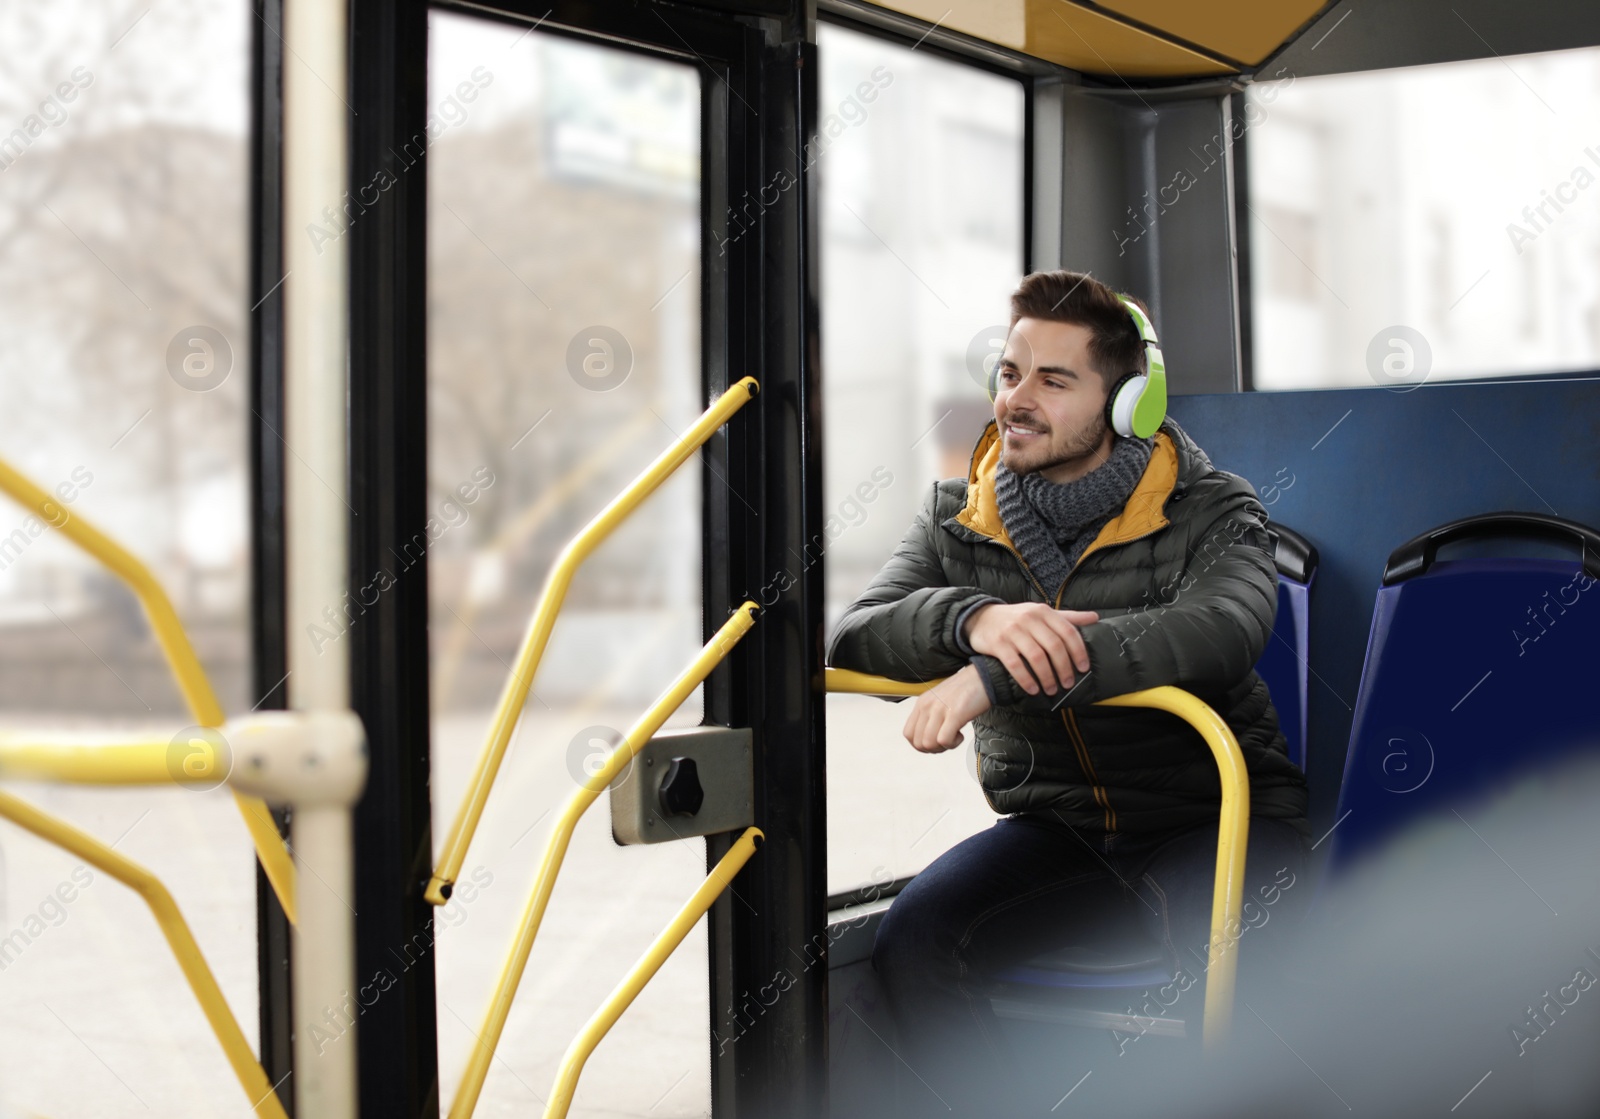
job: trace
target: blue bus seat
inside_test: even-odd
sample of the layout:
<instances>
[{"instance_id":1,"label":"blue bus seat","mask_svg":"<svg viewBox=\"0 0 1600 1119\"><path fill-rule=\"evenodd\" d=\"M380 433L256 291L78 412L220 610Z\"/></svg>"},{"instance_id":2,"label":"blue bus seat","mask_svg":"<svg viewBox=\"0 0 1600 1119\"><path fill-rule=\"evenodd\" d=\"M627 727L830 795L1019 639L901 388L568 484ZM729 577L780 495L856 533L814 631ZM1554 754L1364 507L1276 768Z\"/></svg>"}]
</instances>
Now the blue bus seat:
<instances>
[{"instance_id":1,"label":"blue bus seat","mask_svg":"<svg viewBox=\"0 0 1600 1119\"><path fill-rule=\"evenodd\" d=\"M1001 973L997 978L1006 995L994 1003L997 1013L1018 1013L1018 1000L1031 994L1051 999L1066 990L1134 993L1173 982L1176 966L1137 921L1136 902L1130 898L1097 916L1097 924L1076 936L1073 944L1036 956ZM1269 688L1292 760L1304 769L1308 672L1309 593L1318 565L1318 551L1305 537L1284 526L1268 523L1278 575L1278 606L1273 635L1256 668Z\"/></svg>"},{"instance_id":2,"label":"blue bus seat","mask_svg":"<svg viewBox=\"0 0 1600 1119\"><path fill-rule=\"evenodd\" d=\"M1267 527L1273 541L1278 578L1278 601L1273 633L1255 668L1267 685L1287 743L1289 759L1304 771L1306 762L1308 686L1309 622L1309 599L1318 564L1318 551L1306 538L1284 526L1269 522Z\"/></svg>"},{"instance_id":3,"label":"blue bus seat","mask_svg":"<svg viewBox=\"0 0 1600 1119\"><path fill-rule=\"evenodd\" d=\"M1373 615L1334 825L1329 867L1335 871L1404 823L1472 795L1492 791L1526 768L1557 761L1578 748L1599 746L1592 688L1600 662L1600 589L1600 533L1582 524L1539 513L1494 513L1465 518L1423 533L1394 551L1387 562ZM1582 560L1504 556L1437 561L1440 546L1465 541L1502 542L1509 538L1555 539L1581 545Z\"/></svg>"}]
</instances>

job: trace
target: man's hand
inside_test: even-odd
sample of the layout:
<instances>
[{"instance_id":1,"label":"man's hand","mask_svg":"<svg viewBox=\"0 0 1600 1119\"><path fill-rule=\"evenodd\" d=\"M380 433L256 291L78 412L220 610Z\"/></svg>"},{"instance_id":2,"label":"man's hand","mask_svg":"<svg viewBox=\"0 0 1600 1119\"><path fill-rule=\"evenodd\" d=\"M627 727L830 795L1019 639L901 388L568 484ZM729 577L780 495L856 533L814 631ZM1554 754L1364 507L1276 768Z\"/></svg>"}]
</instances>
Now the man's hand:
<instances>
[{"instance_id":1,"label":"man's hand","mask_svg":"<svg viewBox=\"0 0 1600 1119\"><path fill-rule=\"evenodd\" d=\"M1078 627L1098 622L1100 616L1095 611L1056 610L1042 603L992 604L976 609L967 621L966 640L976 652L997 657L1028 695L1037 695L1041 684L1048 695L1073 687L1078 673L1089 671L1091 661Z\"/></svg>"},{"instance_id":2,"label":"man's hand","mask_svg":"<svg viewBox=\"0 0 1600 1119\"><path fill-rule=\"evenodd\" d=\"M989 709L990 705L977 666L970 664L918 697L902 732L914 748L920 752L937 753L954 748L963 742L961 728Z\"/></svg>"}]
</instances>

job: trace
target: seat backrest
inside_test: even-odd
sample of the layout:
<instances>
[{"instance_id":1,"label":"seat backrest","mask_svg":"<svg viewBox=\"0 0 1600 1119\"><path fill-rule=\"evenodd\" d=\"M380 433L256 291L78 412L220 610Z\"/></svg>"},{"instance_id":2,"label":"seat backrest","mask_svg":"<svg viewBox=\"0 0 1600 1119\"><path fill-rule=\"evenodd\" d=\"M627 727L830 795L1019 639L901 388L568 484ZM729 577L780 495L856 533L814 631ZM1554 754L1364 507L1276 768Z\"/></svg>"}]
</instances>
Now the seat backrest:
<instances>
[{"instance_id":1,"label":"seat backrest","mask_svg":"<svg viewBox=\"0 0 1600 1119\"><path fill-rule=\"evenodd\" d=\"M1318 564L1317 549L1301 535L1281 525L1269 522L1268 530L1273 539L1278 577L1278 599L1274 630L1255 668L1267 685L1287 744L1290 759L1304 770L1306 757L1309 632L1309 594Z\"/></svg>"},{"instance_id":2,"label":"seat backrest","mask_svg":"<svg viewBox=\"0 0 1600 1119\"><path fill-rule=\"evenodd\" d=\"M1339 867L1402 824L1426 812L1444 812L1465 798L1497 789L1520 771L1560 760L1577 750L1600 747L1592 690L1600 657L1600 535L1586 526L1553 517L1521 513L1484 515L1454 522L1409 541L1390 556L1375 606L1334 825L1331 866ZM1435 562L1436 548L1451 541L1508 536L1554 537L1582 544L1582 561L1544 558L1478 558Z\"/></svg>"}]
</instances>

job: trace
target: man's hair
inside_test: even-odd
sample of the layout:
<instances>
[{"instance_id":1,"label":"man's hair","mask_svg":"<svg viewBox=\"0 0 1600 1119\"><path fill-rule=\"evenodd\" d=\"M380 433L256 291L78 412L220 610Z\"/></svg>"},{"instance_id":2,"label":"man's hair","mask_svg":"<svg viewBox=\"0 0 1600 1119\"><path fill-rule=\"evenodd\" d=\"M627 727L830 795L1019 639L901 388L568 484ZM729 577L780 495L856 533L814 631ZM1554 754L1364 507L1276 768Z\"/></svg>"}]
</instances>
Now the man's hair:
<instances>
[{"instance_id":1,"label":"man's hair","mask_svg":"<svg viewBox=\"0 0 1600 1119\"><path fill-rule=\"evenodd\" d=\"M1130 312L1113 290L1087 274L1057 270L1032 273L1025 277L1010 297L1011 327L1022 317L1079 325L1090 331L1089 354L1108 391L1125 373L1146 371L1145 346ZM1135 301L1148 314L1143 302Z\"/></svg>"}]
</instances>

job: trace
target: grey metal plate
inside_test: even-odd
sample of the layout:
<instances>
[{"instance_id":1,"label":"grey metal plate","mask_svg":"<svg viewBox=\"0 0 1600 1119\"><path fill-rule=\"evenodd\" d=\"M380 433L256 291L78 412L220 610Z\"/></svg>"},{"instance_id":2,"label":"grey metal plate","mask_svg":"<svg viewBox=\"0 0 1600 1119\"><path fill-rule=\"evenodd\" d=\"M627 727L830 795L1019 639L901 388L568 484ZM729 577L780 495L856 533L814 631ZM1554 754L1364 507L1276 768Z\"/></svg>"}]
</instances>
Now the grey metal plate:
<instances>
[{"instance_id":1,"label":"grey metal plate","mask_svg":"<svg viewBox=\"0 0 1600 1119\"><path fill-rule=\"evenodd\" d=\"M613 838L620 845L654 843L741 829L753 824L753 771L750 728L702 727L660 732L645 745L629 767L613 781L609 791ZM672 758L693 758L705 797L696 814L665 816L661 810L658 792Z\"/></svg>"}]
</instances>

